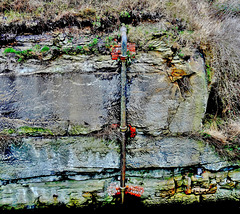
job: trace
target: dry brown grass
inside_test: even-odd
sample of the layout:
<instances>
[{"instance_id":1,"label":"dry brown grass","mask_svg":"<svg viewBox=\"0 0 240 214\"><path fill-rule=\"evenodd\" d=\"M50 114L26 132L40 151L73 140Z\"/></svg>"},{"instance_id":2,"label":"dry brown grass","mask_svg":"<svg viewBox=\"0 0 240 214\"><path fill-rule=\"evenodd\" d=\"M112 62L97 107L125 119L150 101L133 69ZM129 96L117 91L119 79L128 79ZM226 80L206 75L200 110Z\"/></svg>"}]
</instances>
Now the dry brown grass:
<instances>
[{"instance_id":1,"label":"dry brown grass","mask_svg":"<svg viewBox=\"0 0 240 214\"><path fill-rule=\"evenodd\" d=\"M240 72L239 67L240 69L240 61L239 63L240 55L240 51L239 53L240 45L239 35L240 31L240 25L239 18L228 18L223 21L224 25L216 32L212 39L214 43L212 46L214 55L212 62L212 66L215 71L216 82L216 86L218 90L218 95L221 99L223 103L223 109L222 113L226 114L237 115L239 114L240 106Z\"/></svg>"},{"instance_id":2,"label":"dry brown grass","mask_svg":"<svg viewBox=\"0 0 240 214\"><path fill-rule=\"evenodd\" d=\"M234 161L235 160L240 160L240 118L239 118L224 120L222 118L214 116L207 116L209 117L205 119L204 125L201 136L198 137L202 137L204 141L208 142L209 144L214 146L216 151L222 156L227 159Z\"/></svg>"},{"instance_id":3,"label":"dry brown grass","mask_svg":"<svg viewBox=\"0 0 240 214\"><path fill-rule=\"evenodd\" d=\"M216 113L233 117L234 116L239 115L240 109L240 83L239 79L240 73L240 50L239 52L240 44L240 39L239 35L240 31L240 2L237 0L232 0L210 1L204 0L200 1L194 0L175 0L173 1L165 1L169 2L166 11L168 17L175 17L179 19L184 23L186 28L193 31L190 37L183 36L186 41L198 47L200 51L204 54L207 66L211 68L207 71L215 74L211 74L214 78L209 79L210 83L216 88L216 92L215 96L219 97L221 101L218 105L222 105L222 111Z\"/></svg>"}]
</instances>

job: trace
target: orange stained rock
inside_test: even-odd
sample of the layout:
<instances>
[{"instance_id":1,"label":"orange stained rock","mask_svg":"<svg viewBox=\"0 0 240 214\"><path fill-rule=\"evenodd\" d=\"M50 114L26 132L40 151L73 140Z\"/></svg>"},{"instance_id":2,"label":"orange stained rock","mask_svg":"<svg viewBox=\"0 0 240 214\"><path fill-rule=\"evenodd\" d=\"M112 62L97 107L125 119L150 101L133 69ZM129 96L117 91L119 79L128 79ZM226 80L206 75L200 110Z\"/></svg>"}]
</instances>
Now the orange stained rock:
<instances>
[{"instance_id":1,"label":"orange stained rock","mask_svg":"<svg viewBox=\"0 0 240 214\"><path fill-rule=\"evenodd\" d=\"M182 77L187 75L187 74L184 70L180 69L176 69L175 66L173 69L172 67L172 71L170 76L170 80L173 82L175 82L177 80L182 78Z\"/></svg>"}]
</instances>

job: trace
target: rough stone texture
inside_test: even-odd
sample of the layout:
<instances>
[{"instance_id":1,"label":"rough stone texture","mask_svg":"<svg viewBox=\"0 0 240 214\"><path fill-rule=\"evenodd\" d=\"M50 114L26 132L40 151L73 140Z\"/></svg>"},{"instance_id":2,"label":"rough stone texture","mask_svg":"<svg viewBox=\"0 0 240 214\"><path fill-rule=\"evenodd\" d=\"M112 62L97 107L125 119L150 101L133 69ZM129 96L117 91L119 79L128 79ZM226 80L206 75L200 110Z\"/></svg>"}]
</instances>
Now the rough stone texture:
<instances>
[{"instance_id":1,"label":"rough stone texture","mask_svg":"<svg viewBox=\"0 0 240 214\"><path fill-rule=\"evenodd\" d=\"M128 117L130 122L140 128L144 127L153 135L157 135L170 132L172 134L188 132L199 130L201 126L201 122L205 112L208 96L205 74L203 63L203 59L197 55L191 58L190 62L181 65L181 69L185 69L188 73L185 78L189 79L189 90L187 94L183 92L178 82L171 83L168 72L166 72L170 69L163 65L161 55L155 52L147 54L142 54L133 65L130 69L130 75L131 83L129 87Z\"/></svg>"},{"instance_id":2,"label":"rough stone texture","mask_svg":"<svg viewBox=\"0 0 240 214\"><path fill-rule=\"evenodd\" d=\"M104 73L85 73L73 72L73 64L70 70L65 67L63 62L61 69L66 69L66 73L60 73L55 70L57 66L53 66L50 74L47 69L43 72L30 74L28 73L7 74L0 77L1 87L0 91L1 97L1 104L2 128L8 128L9 120L4 123L4 118L17 119L25 122L25 125L33 123L41 125L47 125L50 129L54 129L56 134L66 131L70 122L74 124L85 126L89 131L98 130L104 125L116 120L116 115L114 107L117 103L119 98L118 93L119 91L118 86L119 78L116 73L110 73L105 76ZM13 125L18 125L14 120ZM80 68L84 65L78 64ZM24 123L20 123L21 127Z\"/></svg>"},{"instance_id":3,"label":"rough stone texture","mask_svg":"<svg viewBox=\"0 0 240 214\"><path fill-rule=\"evenodd\" d=\"M100 202L106 200L113 200L112 195L109 195L109 188L111 184L118 184L118 176L120 175L119 164L119 145L114 141L91 137L74 137L42 138L30 137L9 143L1 155L0 170L0 206L20 207L34 207L39 206L39 203L48 205L53 204L63 203L69 206L85 206L92 202L93 198ZM153 204L175 202L188 203L199 202L201 197L205 200L214 200L231 198L235 200L240 200L239 179L239 169L237 165L230 166L226 161L220 159L208 145L188 138L181 138L181 143L178 137L174 137L159 139L142 136L138 136L127 148L127 185L139 185L144 187L143 202L149 205ZM186 190L189 180L191 189L187 194ZM200 167L201 173L197 173Z\"/></svg>"},{"instance_id":4,"label":"rough stone texture","mask_svg":"<svg viewBox=\"0 0 240 214\"><path fill-rule=\"evenodd\" d=\"M206 104L208 99L208 92L205 73L203 65L203 59L199 57L196 59L192 59L189 64L191 70L193 75L189 76L191 90L189 96L187 96L185 100L179 104L176 114L173 117L169 126L170 131L173 133L177 132L178 133L189 132L193 130L199 130L202 119L204 116L206 108Z\"/></svg>"},{"instance_id":5,"label":"rough stone texture","mask_svg":"<svg viewBox=\"0 0 240 214\"><path fill-rule=\"evenodd\" d=\"M70 172L74 174L81 173L85 170L99 173L103 170L119 170L119 145L114 141L91 137L62 137L60 138L24 138L17 142L9 143L3 151L1 157L1 163L0 167L2 180L15 180L36 177L43 177L50 176L51 180L55 175L58 180L61 173ZM149 138L142 136L138 136L136 140L127 146L127 167L130 169L171 168L186 167L196 165L200 165L207 169L217 171L229 165L227 162L221 159L215 154L213 149L201 142L186 138L173 138L164 138L160 140ZM233 171L234 175L230 174L233 179L238 181L237 172Z\"/></svg>"},{"instance_id":6,"label":"rough stone texture","mask_svg":"<svg viewBox=\"0 0 240 214\"><path fill-rule=\"evenodd\" d=\"M117 169L119 164L119 150L117 145L111 141L106 141L90 137L62 137L64 138L52 139L30 138L22 140L16 143L10 144L5 150L2 156L2 161L0 166L1 170L1 179L6 180L31 178L44 177L49 176L50 180L56 180L60 178L60 174L68 171L75 173L87 171L88 168L92 170L88 171L99 172L104 169Z\"/></svg>"},{"instance_id":7,"label":"rough stone texture","mask_svg":"<svg viewBox=\"0 0 240 214\"><path fill-rule=\"evenodd\" d=\"M47 61L54 56L47 56L41 60L31 59L19 64L14 57L0 53L0 130L1 134L0 189L0 206L33 208L45 204L56 204L63 203L69 206L83 206L108 200L112 201L113 197L109 193L109 186L119 184L118 178L120 174L119 166L120 150L116 137L111 136L115 131L112 124L119 124L120 98L120 79L118 63L106 55L87 56L83 55L63 55L52 61ZM219 157L208 144L181 135L200 130L208 99L207 84L203 60L198 53L192 54L189 59L185 60L174 54L170 46L156 38L152 44L155 50L147 53L138 53L135 60L128 69L127 98L127 121L137 128L137 137L127 143L127 185L139 185L144 187L143 202L148 205L153 204L176 202L187 203L198 202L202 200L214 200L230 198L239 201L240 184L238 163L233 164ZM199 176L198 169L202 171Z\"/></svg>"},{"instance_id":8,"label":"rough stone texture","mask_svg":"<svg viewBox=\"0 0 240 214\"><path fill-rule=\"evenodd\" d=\"M209 145L203 143L189 138L179 137L173 137L158 139L154 138L150 138L138 135L133 143L132 141L127 148L128 150L128 156L127 158L128 162L128 166L132 168L149 168L180 167L185 167L195 165L203 165L207 169L216 171L228 165L228 162L220 158Z\"/></svg>"},{"instance_id":9,"label":"rough stone texture","mask_svg":"<svg viewBox=\"0 0 240 214\"><path fill-rule=\"evenodd\" d=\"M51 63L41 65L35 60L30 60L21 65L17 63L12 63L8 61L0 63L0 82L1 86L0 93L0 99L1 129L14 128L18 128L22 126L35 126L46 127L54 132L52 134L66 134L70 123L85 128L87 133L100 129L108 124L117 123L119 119L119 103L120 97L119 88L120 80L117 63L111 60L110 56L74 56L64 55ZM163 62L163 56L157 52L151 52L149 53L142 53L138 55L136 60L129 69L128 82L128 100L127 107L129 123L150 134L156 136L169 133L173 134L189 132L199 130L201 126L201 122L205 112L208 97L203 60L198 54L192 57L189 62L181 61L181 69L185 69L188 74L181 78L187 79L189 85L188 92L184 91L179 81L171 82L168 70L170 69Z\"/></svg>"}]
</instances>

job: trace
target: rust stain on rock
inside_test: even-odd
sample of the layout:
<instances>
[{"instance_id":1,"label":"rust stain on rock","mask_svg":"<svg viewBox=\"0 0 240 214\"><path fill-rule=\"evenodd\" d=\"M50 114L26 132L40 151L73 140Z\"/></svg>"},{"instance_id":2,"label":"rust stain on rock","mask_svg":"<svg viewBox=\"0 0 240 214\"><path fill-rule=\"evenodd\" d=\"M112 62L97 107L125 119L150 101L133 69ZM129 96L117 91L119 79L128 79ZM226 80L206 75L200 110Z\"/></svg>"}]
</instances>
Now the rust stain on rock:
<instances>
[{"instance_id":1,"label":"rust stain on rock","mask_svg":"<svg viewBox=\"0 0 240 214\"><path fill-rule=\"evenodd\" d=\"M182 78L188 74L182 69L178 69L174 67L170 69L172 70L170 71L172 71L170 75L169 76L170 80L172 81L170 82L175 82L177 80Z\"/></svg>"}]
</instances>

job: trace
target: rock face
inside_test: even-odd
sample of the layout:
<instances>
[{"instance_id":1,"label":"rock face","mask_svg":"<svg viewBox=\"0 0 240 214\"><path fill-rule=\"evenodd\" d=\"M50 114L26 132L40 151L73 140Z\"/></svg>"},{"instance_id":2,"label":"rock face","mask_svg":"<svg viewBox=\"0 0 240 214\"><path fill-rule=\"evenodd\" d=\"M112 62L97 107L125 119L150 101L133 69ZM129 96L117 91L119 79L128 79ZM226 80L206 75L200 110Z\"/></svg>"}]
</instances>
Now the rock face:
<instances>
[{"instance_id":1,"label":"rock face","mask_svg":"<svg viewBox=\"0 0 240 214\"><path fill-rule=\"evenodd\" d=\"M0 77L1 87L1 125L2 129L11 128L18 128L24 125L29 126L35 125L47 127L55 134L66 134L68 129L69 123L79 126L85 127L89 132L99 130L105 125L116 123L119 119L119 102L120 98L119 87L120 81L117 63L112 61L109 56L97 56L93 57L79 56L69 56L65 55L46 66L34 65L32 61L21 66L17 65L15 69L6 73L2 73ZM139 128L139 131L144 131L155 136L168 133L175 134L196 131L200 129L203 116L206 108L208 95L203 60L199 55L193 56L189 62L182 65L190 74L180 77L182 80L171 82L167 71L170 70L162 62L161 54L153 53L138 54L136 62L129 68L128 83L128 101L127 105L128 117L128 122ZM1 66L10 67L7 63ZM187 85L183 85L185 81Z\"/></svg>"},{"instance_id":2,"label":"rock face","mask_svg":"<svg viewBox=\"0 0 240 214\"><path fill-rule=\"evenodd\" d=\"M92 61L83 57L69 59L66 55L66 59L62 58L55 62L54 65L47 66L43 66L37 70L33 71L31 67L26 66L20 71L8 74L2 74L1 78L1 111L2 119L12 119L14 124L19 124L14 120L19 119L20 126L25 125L38 124L38 126L45 126L54 131L54 134L66 134L69 124L72 123L84 127L89 131L99 130L104 124L111 124L111 120L116 121L116 114L114 108L117 104L119 97L119 78L116 72L111 72L106 75L104 71L97 72L100 67L96 68L92 68ZM106 60L110 60L109 55ZM73 63L76 59L78 63Z\"/></svg>"},{"instance_id":3,"label":"rock face","mask_svg":"<svg viewBox=\"0 0 240 214\"><path fill-rule=\"evenodd\" d=\"M110 55L70 55L64 54L56 59L41 61L34 59L27 60L23 63L15 62L10 55L0 54L0 130L1 134L0 191L0 206L20 207L21 208L63 203L69 206L84 206L97 201L114 200L109 188L118 185L120 149L118 142L118 130L115 124L119 123L120 99L120 81L119 66L117 62L111 60ZM154 204L173 202L189 203L204 200L215 200L229 198L239 201L239 167L235 164L230 163L216 155L213 149L208 144L186 136L201 129L201 124L206 108L208 97L207 84L203 59L196 51L187 60L180 58L165 44L155 41L154 45L156 49L147 53L138 53L136 58L128 68L127 99L127 122L138 129L136 139L128 141L127 150L127 176L129 185L139 185L144 186L143 203ZM166 60L171 60L170 65Z\"/></svg>"},{"instance_id":4,"label":"rock face","mask_svg":"<svg viewBox=\"0 0 240 214\"><path fill-rule=\"evenodd\" d=\"M120 173L119 166L119 145L113 140L104 140L92 137L78 137L40 138L33 137L27 138L23 138L16 142L9 141L1 157L1 161L0 168L1 172L0 203L2 205L19 208L48 206L52 204L58 205L63 203L69 206L85 206L91 204L93 199L100 202L106 200L113 200L110 189L110 187L118 187L118 177ZM188 138L184 138L172 137L160 139L139 136L127 146L127 168L126 175L128 179L127 185L131 186L140 185L145 189L142 198L143 202L149 205L154 204L175 202L188 203L197 202L204 200L211 200L228 199L239 200L239 196L240 172L237 166L229 166L229 163L221 159L213 152L211 147L202 142L195 141Z\"/></svg>"},{"instance_id":5,"label":"rock face","mask_svg":"<svg viewBox=\"0 0 240 214\"><path fill-rule=\"evenodd\" d=\"M171 68L167 68L161 63L162 57L157 53L153 52L148 54L142 54L134 65L130 69L130 74L131 84L129 87L129 94L128 113L129 121L141 129L145 127L149 133L155 136L165 133L169 133L174 134L188 132L199 130L201 126L201 122L205 112L208 96L203 59L197 55L191 58L185 65L180 65L190 73L185 76L179 75L180 80L178 81L171 82L170 76L174 73Z\"/></svg>"},{"instance_id":6,"label":"rock face","mask_svg":"<svg viewBox=\"0 0 240 214\"><path fill-rule=\"evenodd\" d=\"M119 167L119 147L115 140L104 140L92 137L61 137L57 138L23 138L15 142L8 142L1 157L2 161L1 166L1 178L3 183L6 181L34 178L38 180L38 177L43 177L51 179L58 180L61 173L69 172L74 178L74 174L83 173L86 168L88 172L100 172L104 170L113 170L118 171ZM127 167L130 169L165 168L177 168L186 167L194 165L201 165L208 170L212 170L217 171L227 166L227 162L219 158L216 154L211 151L211 147L200 142L186 138L176 138L172 137L160 139L153 139L143 136L139 136L127 146L128 153L127 156ZM89 176L83 175L84 180Z\"/></svg>"}]
</instances>

